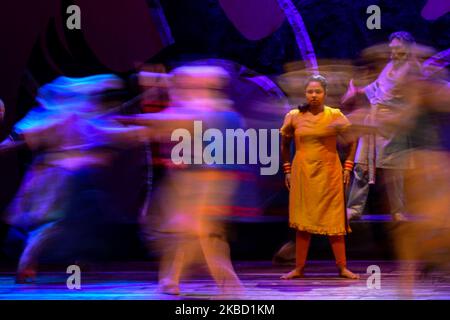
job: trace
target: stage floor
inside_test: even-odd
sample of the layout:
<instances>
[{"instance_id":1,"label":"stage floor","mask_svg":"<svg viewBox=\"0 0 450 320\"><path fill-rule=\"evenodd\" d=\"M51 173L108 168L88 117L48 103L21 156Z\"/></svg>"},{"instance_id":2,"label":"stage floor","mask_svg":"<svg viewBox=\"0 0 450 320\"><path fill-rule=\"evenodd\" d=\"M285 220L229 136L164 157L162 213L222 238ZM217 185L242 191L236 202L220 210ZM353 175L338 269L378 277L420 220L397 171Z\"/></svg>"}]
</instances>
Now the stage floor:
<instances>
[{"instance_id":1,"label":"stage floor","mask_svg":"<svg viewBox=\"0 0 450 320\"><path fill-rule=\"evenodd\" d=\"M0 300L214 300L218 299L273 300L375 300L420 299L430 299L435 300L450 299L450 275L448 270L435 270L425 275L416 273L414 283L409 279L404 278L398 263L387 261L349 261L349 268L361 276L361 280L338 279L333 261L310 261L307 267L305 278L292 280L279 280L280 275L290 270L293 266L275 266L269 261L235 262L236 270L245 288L245 292L221 295L217 289L213 280L206 276L206 270L199 270L181 283L181 295L168 295L158 292L157 281L157 266L153 263L115 263L90 265L89 271L81 270L81 288L71 290L67 288L66 282L70 274L54 271L44 271L39 274L36 282L32 284L15 284L14 273L5 271L0 272ZM368 280L371 274L367 273L367 268L373 264L381 268L380 289L369 288L368 283L375 283ZM412 285L414 290L408 290Z\"/></svg>"}]
</instances>

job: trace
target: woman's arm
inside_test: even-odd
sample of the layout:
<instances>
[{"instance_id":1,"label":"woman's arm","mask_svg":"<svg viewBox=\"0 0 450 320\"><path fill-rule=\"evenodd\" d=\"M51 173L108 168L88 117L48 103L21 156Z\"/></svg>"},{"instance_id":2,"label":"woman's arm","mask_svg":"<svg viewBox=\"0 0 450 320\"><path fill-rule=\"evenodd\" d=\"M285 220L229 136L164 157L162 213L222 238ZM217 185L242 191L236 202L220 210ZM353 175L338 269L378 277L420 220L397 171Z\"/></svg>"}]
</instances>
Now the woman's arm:
<instances>
[{"instance_id":1,"label":"woman's arm","mask_svg":"<svg viewBox=\"0 0 450 320\"><path fill-rule=\"evenodd\" d=\"M290 177L291 179L290 172L291 169L290 164L290 150L292 138L284 135L282 135L281 146L281 154L283 166L283 168L285 175L285 184L289 191L290 189Z\"/></svg>"},{"instance_id":2,"label":"woman's arm","mask_svg":"<svg viewBox=\"0 0 450 320\"><path fill-rule=\"evenodd\" d=\"M349 144L348 149L348 153L346 159L346 161L350 161L352 162L354 161L357 145L357 141L353 141Z\"/></svg>"},{"instance_id":3,"label":"woman's arm","mask_svg":"<svg viewBox=\"0 0 450 320\"><path fill-rule=\"evenodd\" d=\"M346 159L344 165L343 179L344 187L347 188L350 183L350 177L352 170L353 172L354 160L356 151L357 143L356 141L352 141L348 146L348 151Z\"/></svg>"}]
</instances>

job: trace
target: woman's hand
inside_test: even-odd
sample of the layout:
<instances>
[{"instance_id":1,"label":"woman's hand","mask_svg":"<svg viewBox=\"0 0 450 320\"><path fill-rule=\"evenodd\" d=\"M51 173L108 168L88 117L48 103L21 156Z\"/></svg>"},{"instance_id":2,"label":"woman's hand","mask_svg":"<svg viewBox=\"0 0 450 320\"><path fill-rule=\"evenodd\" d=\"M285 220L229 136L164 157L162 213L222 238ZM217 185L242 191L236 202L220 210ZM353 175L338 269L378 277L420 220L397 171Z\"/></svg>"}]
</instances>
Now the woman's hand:
<instances>
[{"instance_id":1,"label":"woman's hand","mask_svg":"<svg viewBox=\"0 0 450 320\"><path fill-rule=\"evenodd\" d=\"M291 175L292 174L289 173L285 174L285 184L288 190L290 190L291 182Z\"/></svg>"},{"instance_id":2,"label":"woman's hand","mask_svg":"<svg viewBox=\"0 0 450 320\"><path fill-rule=\"evenodd\" d=\"M351 171L347 170L344 170L343 174L343 178L344 186L346 189L350 183L350 181Z\"/></svg>"}]
</instances>

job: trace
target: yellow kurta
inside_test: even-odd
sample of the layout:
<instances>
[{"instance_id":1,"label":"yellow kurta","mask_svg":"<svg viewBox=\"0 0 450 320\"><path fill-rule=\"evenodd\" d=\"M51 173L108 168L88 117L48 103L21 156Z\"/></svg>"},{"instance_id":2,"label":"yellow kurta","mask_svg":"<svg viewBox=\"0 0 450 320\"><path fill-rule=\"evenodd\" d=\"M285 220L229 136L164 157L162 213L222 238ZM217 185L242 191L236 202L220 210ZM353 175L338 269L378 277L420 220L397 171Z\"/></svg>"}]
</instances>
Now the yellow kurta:
<instances>
[{"instance_id":1,"label":"yellow kurta","mask_svg":"<svg viewBox=\"0 0 450 320\"><path fill-rule=\"evenodd\" d=\"M346 224L342 167L337 150L337 131L334 126L345 127L350 124L346 117L339 110L325 106L323 112L315 116L309 113L302 113L297 109L291 110L286 116L281 131L282 135L294 138L296 152L292 162L291 183L289 198L289 222L291 227L301 231L305 231L316 234L333 235L344 235L351 230Z\"/></svg>"}]
</instances>

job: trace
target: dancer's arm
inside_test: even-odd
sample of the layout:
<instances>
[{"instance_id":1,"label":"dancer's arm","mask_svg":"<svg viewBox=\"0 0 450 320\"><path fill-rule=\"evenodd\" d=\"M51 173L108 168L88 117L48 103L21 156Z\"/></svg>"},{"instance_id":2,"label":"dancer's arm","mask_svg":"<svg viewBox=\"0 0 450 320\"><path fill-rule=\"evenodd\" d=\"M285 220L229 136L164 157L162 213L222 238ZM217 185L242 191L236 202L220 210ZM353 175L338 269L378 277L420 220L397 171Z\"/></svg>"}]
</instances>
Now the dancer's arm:
<instances>
[{"instance_id":1,"label":"dancer's arm","mask_svg":"<svg viewBox=\"0 0 450 320\"><path fill-rule=\"evenodd\" d=\"M284 135L282 135L281 146L281 154L284 172L285 174L285 184L289 191L290 189L291 178L290 169L290 150L292 138Z\"/></svg>"}]
</instances>

